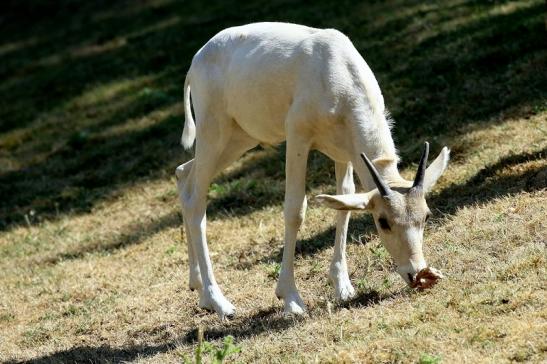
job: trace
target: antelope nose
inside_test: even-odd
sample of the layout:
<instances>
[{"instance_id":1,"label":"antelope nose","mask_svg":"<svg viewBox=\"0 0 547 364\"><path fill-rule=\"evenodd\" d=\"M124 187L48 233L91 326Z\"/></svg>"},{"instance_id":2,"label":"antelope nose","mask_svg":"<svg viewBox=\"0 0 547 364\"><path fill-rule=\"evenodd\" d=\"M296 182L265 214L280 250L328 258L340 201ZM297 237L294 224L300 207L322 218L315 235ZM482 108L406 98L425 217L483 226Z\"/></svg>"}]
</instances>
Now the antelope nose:
<instances>
[{"instance_id":1,"label":"antelope nose","mask_svg":"<svg viewBox=\"0 0 547 364\"><path fill-rule=\"evenodd\" d=\"M412 275L411 273L407 273L408 279L409 277L409 282L410 284L414 283L415 277L417 275Z\"/></svg>"}]
</instances>

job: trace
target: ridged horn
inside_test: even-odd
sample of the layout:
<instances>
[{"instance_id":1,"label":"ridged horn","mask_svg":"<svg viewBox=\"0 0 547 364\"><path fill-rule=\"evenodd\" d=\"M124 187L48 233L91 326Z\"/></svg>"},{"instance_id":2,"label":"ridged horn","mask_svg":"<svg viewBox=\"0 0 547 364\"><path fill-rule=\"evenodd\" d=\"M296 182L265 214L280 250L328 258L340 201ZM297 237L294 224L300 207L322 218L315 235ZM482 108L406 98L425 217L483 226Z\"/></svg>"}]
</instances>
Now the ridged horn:
<instances>
[{"instance_id":1,"label":"ridged horn","mask_svg":"<svg viewBox=\"0 0 547 364\"><path fill-rule=\"evenodd\" d=\"M391 192L391 190L389 186L385 183L372 163L364 153L360 154L368 169L377 188L381 195L382 196L388 196Z\"/></svg>"},{"instance_id":2,"label":"ridged horn","mask_svg":"<svg viewBox=\"0 0 547 364\"><path fill-rule=\"evenodd\" d=\"M412 188L417 189L422 188L423 186L425 175L428 157L429 151L429 143L425 141L423 152L419 163L414 182Z\"/></svg>"}]
</instances>

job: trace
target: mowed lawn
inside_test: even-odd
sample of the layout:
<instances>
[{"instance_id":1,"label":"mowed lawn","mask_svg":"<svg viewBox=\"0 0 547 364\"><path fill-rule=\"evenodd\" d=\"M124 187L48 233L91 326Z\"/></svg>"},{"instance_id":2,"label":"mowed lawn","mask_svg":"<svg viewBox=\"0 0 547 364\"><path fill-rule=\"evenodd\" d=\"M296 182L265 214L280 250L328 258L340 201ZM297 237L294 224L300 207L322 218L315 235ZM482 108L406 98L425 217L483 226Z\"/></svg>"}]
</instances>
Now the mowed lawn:
<instances>
[{"instance_id":1,"label":"mowed lawn","mask_svg":"<svg viewBox=\"0 0 547 364\"><path fill-rule=\"evenodd\" d=\"M11 363L134 362L176 363L194 360L200 332L217 349L229 334L241 352L229 355L228 362L463 363L546 362L547 352L547 56L544 1L313 1L124 1L3 1L0 17L0 361ZM349 36L375 73L396 123L393 133L401 155L403 176L412 178L424 139L430 142L433 156L446 144L453 151L449 168L428 199L434 215L426 228L424 249L427 261L447 276L430 291L417 292L404 287L367 214L354 214L350 224L348 255L351 278L359 294L350 304L337 305L326 278L334 239L334 212L310 201L307 218L299 236L296 263L297 284L310 311L305 318L284 317L274 292L283 246L284 147L253 150L219 176L209 190L209 247L220 286L238 310L236 319L226 322L197 308L198 293L188 291L187 256L174 178L174 167L192 157L178 145L184 121L181 104L184 75L196 50L224 27L262 20L286 21L339 29ZM309 157L308 196L334 192L334 164L316 151ZM204 362L212 362L213 354L204 353Z\"/></svg>"}]
</instances>

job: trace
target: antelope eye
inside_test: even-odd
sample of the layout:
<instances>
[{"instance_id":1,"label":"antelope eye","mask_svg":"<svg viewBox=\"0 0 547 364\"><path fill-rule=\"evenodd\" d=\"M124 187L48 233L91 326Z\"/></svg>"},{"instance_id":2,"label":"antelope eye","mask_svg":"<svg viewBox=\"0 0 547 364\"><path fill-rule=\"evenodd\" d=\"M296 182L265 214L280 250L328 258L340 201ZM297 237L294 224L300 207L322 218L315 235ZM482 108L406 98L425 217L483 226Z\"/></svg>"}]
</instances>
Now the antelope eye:
<instances>
[{"instance_id":1,"label":"antelope eye","mask_svg":"<svg viewBox=\"0 0 547 364\"><path fill-rule=\"evenodd\" d=\"M388 223L386 218L381 217L381 218L378 219L378 222L380 226L383 230L390 230L390 227Z\"/></svg>"}]
</instances>

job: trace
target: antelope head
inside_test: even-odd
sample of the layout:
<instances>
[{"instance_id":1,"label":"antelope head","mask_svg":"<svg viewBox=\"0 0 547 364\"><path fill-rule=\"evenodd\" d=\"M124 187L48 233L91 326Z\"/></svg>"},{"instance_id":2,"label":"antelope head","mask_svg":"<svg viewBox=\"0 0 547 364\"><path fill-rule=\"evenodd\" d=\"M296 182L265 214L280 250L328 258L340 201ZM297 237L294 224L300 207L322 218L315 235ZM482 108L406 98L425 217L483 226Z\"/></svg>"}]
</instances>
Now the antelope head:
<instances>
[{"instance_id":1,"label":"antelope head","mask_svg":"<svg viewBox=\"0 0 547 364\"><path fill-rule=\"evenodd\" d=\"M430 286L440 277L436 277L432 270L426 269L427 265L422 250L424 228L431 214L426 201L426 195L446 169L449 157L449 150L445 147L431 165L426 169L429 151L429 145L426 141L414 181L403 180L390 186L380 175L372 162L362 152L361 157L372 177L376 188L366 193L361 193L341 195L319 195L315 199L331 208L339 210L366 210L372 214L381 241L392 257L397 267L397 271L408 284L413 287L419 286L423 276L428 276L430 280L423 285Z\"/></svg>"}]
</instances>

